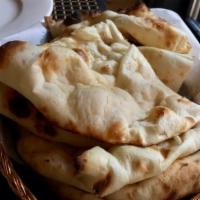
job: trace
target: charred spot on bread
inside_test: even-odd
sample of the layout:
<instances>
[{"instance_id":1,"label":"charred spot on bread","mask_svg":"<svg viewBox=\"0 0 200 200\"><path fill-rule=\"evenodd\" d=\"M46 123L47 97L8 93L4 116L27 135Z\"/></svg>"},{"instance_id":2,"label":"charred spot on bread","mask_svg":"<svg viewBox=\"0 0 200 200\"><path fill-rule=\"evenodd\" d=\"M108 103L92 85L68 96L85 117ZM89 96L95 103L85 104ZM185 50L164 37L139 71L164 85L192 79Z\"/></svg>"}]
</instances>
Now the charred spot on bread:
<instances>
[{"instance_id":1,"label":"charred spot on bread","mask_svg":"<svg viewBox=\"0 0 200 200\"><path fill-rule=\"evenodd\" d=\"M37 112L35 117L36 119L35 128L38 132L39 133L43 135L52 136L50 137L55 136L56 136L57 133L53 125L39 112Z\"/></svg>"},{"instance_id":2,"label":"charred spot on bread","mask_svg":"<svg viewBox=\"0 0 200 200\"><path fill-rule=\"evenodd\" d=\"M102 194L111 184L112 176L112 172L110 171L104 178L98 181L94 184L93 189L94 190L96 194Z\"/></svg>"},{"instance_id":3,"label":"charred spot on bread","mask_svg":"<svg viewBox=\"0 0 200 200\"><path fill-rule=\"evenodd\" d=\"M148 161L142 160L133 160L133 166L136 171L139 170L137 171L142 171L144 174L148 172L150 169L150 163L146 162Z\"/></svg>"},{"instance_id":4,"label":"charred spot on bread","mask_svg":"<svg viewBox=\"0 0 200 200\"><path fill-rule=\"evenodd\" d=\"M125 140L123 133L125 130L125 128L121 122L116 122L112 123L108 129L107 134L110 139L110 142L111 140L114 145L116 142L117 141L124 142L124 138Z\"/></svg>"},{"instance_id":5,"label":"charred spot on bread","mask_svg":"<svg viewBox=\"0 0 200 200\"><path fill-rule=\"evenodd\" d=\"M54 73L58 70L57 57L53 51L50 50L52 49L49 49L45 51L40 55L38 62L38 63L42 70L44 75L45 75L46 79L49 80Z\"/></svg>"},{"instance_id":6,"label":"charred spot on bread","mask_svg":"<svg viewBox=\"0 0 200 200\"><path fill-rule=\"evenodd\" d=\"M20 41L12 41L10 42L9 42L5 44L0 47L0 56L1 60L0 64L0 68L5 68L7 66L11 59L13 55L22 51L25 47L27 43L28 42Z\"/></svg>"},{"instance_id":7,"label":"charred spot on bread","mask_svg":"<svg viewBox=\"0 0 200 200\"><path fill-rule=\"evenodd\" d=\"M16 92L16 93L14 92L12 96L11 95L9 99L8 97L8 106L10 111L16 116L20 118L26 118L30 116L32 112L32 107L30 102L25 98L21 95Z\"/></svg>"},{"instance_id":8,"label":"charred spot on bread","mask_svg":"<svg viewBox=\"0 0 200 200\"><path fill-rule=\"evenodd\" d=\"M88 58L86 53L83 49L77 48L72 49L86 62L88 62Z\"/></svg>"},{"instance_id":9,"label":"charred spot on bread","mask_svg":"<svg viewBox=\"0 0 200 200\"><path fill-rule=\"evenodd\" d=\"M150 121L157 122L158 120L166 115L167 115L172 111L168 108L163 106L156 106L151 112L148 118L149 118Z\"/></svg>"},{"instance_id":10,"label":"charred spot on bread","mask_svg":"<svg viewBox=\"0 0 200 200\"><path fill-rule=\"evenodd\" d=\"M167 158L170 152L170 149L163 148L161 149L160 150L161 153L165 159Z\"/></svg>"}]
</instances>

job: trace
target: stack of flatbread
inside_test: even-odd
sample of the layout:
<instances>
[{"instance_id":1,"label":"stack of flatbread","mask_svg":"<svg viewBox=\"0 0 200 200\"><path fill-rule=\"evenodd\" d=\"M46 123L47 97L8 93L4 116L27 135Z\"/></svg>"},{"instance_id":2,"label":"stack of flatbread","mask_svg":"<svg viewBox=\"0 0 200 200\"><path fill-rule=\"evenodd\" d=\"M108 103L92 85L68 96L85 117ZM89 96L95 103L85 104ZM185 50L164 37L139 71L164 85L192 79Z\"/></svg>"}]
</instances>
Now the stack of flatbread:
<instances>
[{"instance_id":1,"label":"stack of flatbread","mask_svg":"<svg viewBox=\"0 0 200 200\"><path fill-rule=\"evenodd\" d=\"M100 199L110 200L177 199L200 191L200 120L200 106L181 96L177 93L193 64L187 37L184 33L156 16L142 4L136 8L122 13L118 13L111 11L84 16L81 22L76 24L71 24L64 22L54 22L50 18L46 18L46 24L55 38L51 42L38 46L26 42L18 41L10 42L0 47L0 113L16 122L23 127L22 135L17 145L20 156L29 166L41 175L48 178L50 186L55 189L61 199L81 200Z\"/></svg>"}]
</instances>

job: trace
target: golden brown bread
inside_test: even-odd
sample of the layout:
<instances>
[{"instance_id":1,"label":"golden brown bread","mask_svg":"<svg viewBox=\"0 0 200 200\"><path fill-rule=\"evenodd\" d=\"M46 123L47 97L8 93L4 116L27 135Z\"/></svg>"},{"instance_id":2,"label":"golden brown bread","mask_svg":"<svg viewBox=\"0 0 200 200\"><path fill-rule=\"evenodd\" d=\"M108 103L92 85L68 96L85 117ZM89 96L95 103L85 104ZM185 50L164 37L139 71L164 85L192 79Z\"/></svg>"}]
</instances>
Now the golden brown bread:
<instances>
[{"instance_id":1,"label":"golden brown bread","mask_svg":"<svg viewBox=\"0 0 200 200\"><path fill-rule=\"evenodd\" d=\"M170 88L176 92L178 92L183 82L186 78L192 68L194 63L193 60L192 56L178 53L167 50L157 48L153 47L139 47L139 49L151 65L159 79L164 83Z\"/></svg>"},{"instance_id":2,"label":"golden brown bread","mask_svg":"<svg viewBox=\"0 0 200 200\"><path fill-rule=\"evenodd\" d=\"M102 148L98 147L94 147L84 152L78 157L78 161L80 166L80 170L79 174L86 179L92 177L98 177L94 183L94 190L103 197L114 192L127 185L138 182L157 175L162 172L166 170L174 161L178 159L189 155L199 150L200 148L200 137L199 133L200 129L199 123L195 128L187 132L180 137L165 141L165 142L145 148L139 148L132 145L126 145L114 147L106 151Z\"/></svg>"},{"instance_id":3,"label":"golden brown bread","mask_svg":"<svg viewBox=\"0 0 200 200\"><path fill-rule=\"evenodd\" d=\"M123 188L107 198L107 200L143 200L141 199L150 200L153 198L155 200L162 200L167 199L174 200L179 199L198 193L200 190L200 151L194 154L177 161L173 164L163 173L155 177L136 184L130 185Z\"/></svg>"},{"instance_id":4,"label":"golden brown bread","mask_svg":"<svg viewBox=\"0 0 200 200\"><path fill-rule=\"evenodd\" d=\"M83 150L83 149L74 148L60 143L52 142L48 141L36 136L29 134L25 131L21 130L23 134L22 138L18 141L17 148L19 153L22 159L34 170L45 177L54 179L54 180L69 184L92 193L90 180L81 180L77 173L77 169L76 158Z\"/></svg>"},{"instance_id":5,"label":"golden brown bread","mask_svg":"<svg viewBox=\"0 0 200 200\"><path fill-rule=\"evenodd\" d=\"M122 33L127 34L134 38L138 43L143 45L145 46L149 46L166 49L177 52L182 53L187 53L191 50L191 46L188 42L188 39L186 34L180 30L174 27L167 22L161 19L156 17L152 14L149 15L144 17L129 16L125 14L118 14L114 12L110 11L106 11L103 13L98 17L96 17L95 22L96 24L96 21L100 21L108 19L112 20Z\"/></svg>"},{"instance_id":6,"label":"golden brown bread","mask_svg":"<svg viewBox=\"0 0 200 200\"><path fill-rule=\"evenodd\" d=\"M198 122L199 118L200 107L192 102L187 101L187 104L180 101L181 97L176 94L159 81L148 62L136 47L127 42L114 24L110 20L105 23L101 22L93 26L85 27L74 31L70 37L66 37L43 46L36 46L19 42L14 45L11 43L6 44L0 48L0 52L3 62L0 62L0 80L23 95L32 102L37 109L46 116L48 120L65 129L102 140L106 142L118 144L120 143L146 146L157 143L182 133L194 126ZM13 59L8 59L11 54ZM21 51L15 50L21 47Z\"/></svg>"},{"instance_id":7,"label":"golden brown bread","mask_svg":"<svg viewBox=\"0 0 200 200\"><path fill-rule=\"evenodd\" d=\"M157 48L153 47L144 46L139 48L140 50L151 65L157 75L166 85L172 89L177 92L185 79L193 64L192 56L167 50ZM85 20L80 23L72 25L66 26L62 21L58 22L53 21L51 18L47 18L46 26L54 36L54 37L59 36L59 37L68 35L76 29L83 27L89 24L90 18L95 18L95 14L87 15L81 15L81 18ZM149 11L145 4L140 4L124 11L126 14L140 17L144 17L151 16L157 18L153 13ZM133 38L130 38L130 35L124 35L129 40L133 40ZM96 13L96 17L100 14ZM137 43L137 41L133 41L133 43ZM174 73L175 70L178 73Z\"/></svg>"},{"instance_id":8,"label":"golden brown bread","mask_svg":"<svg viewBox=\"0 0 200 200\"><path fill-rule=\"evenodd\" d=\"M179 138L175 138L153 146L144 148L131 145L116 146L107 150L107 151L102 148L97 146L87 150L83 149L75 149L62 144L46 141L35 136L28 136L21 138L18 144L18 151L23 160L37 172L45 177L68 184L88 192L97 194L103 197L109 195L130 184L136 183L158 175L169 168L176 160L190 155L200 149L200 125L198 124L195 128L185 133Z\"/></svg>"},{"instance_id":9,"label":"golden brown bread","mask_svg":"<svg viewBox=\"0 0 200 200\"><path fill-rule=\"evenodd\" d=\"M82 22L71 25L66 25L61 21L57 23L47 18L46 26L50 31L54 37L65 35L69 35L72 31L80 28L100 22L108 20L112 20L121 32L125 35L128 40L134 41L134 43L140 44L146 46L150 46L159 48L166 49L180 53L189 53L191 49L191 46L188 41L187 35L181 30L171 25L166 21L158 17L152 12L144 4L140 4L134 8L128 9L123 13L119 13L112 11L106 11L102 13L91 13L81 15L80 19Z\"/></svg>"},{"instance_id":10,"label":"golden brown bread","mask_svg":"<svg viewBox=\"0 0 200 200\"><path fill-rule=\"evenodd\" d=\"M96 145L101 145L105 146L100 142L96 140L65 130L61 129L60 128L55 126L40 113L27 99L17 92L11 88L1 83L0 84L0 114L1 114L11 119L16 122L20 125L24 127L31 132L43 138L50 140L67 143L68 144L73 146L84 147L89 147Z\"/></svg>"},{"instance_id":11,"label":"golden brown bread","mask_svg":"<svg viewBox=\"0 0 200 200\"><path fill-rule=\"evenodd\" d=\"M115 193L114 193L102 199L106 200L151 200L152 198L155 200L162 200L166 199L175 200L180 199L187 196L198 193L200 190L200 151L182 159L178 160L173 164L164 172L159 175L144 181L134 184L125 187ZM48 180L51 189L58 195L61 200L67 200L70 196L70 200L80 200L78 199L87 200L99 200L101 199L92 194L87 193L65 184L51 180Z\"/></svg>"}]
</instances>

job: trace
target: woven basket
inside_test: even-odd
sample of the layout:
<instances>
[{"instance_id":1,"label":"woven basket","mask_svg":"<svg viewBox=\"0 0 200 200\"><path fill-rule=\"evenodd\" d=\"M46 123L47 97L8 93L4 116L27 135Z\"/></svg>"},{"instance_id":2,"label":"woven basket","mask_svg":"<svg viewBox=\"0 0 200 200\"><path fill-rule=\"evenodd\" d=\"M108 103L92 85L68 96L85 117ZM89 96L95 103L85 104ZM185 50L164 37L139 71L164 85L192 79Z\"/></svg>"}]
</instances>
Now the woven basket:
<instances>
[{"instance_id":1,"label":"woven basket","mask_svg":"<svg viewBox=\"0 0 200 200\"><path fill-rule=\"evenodd\" d=\"M4 177L6 178L9 185L13 191L20 199L25 200L37 200L36 198L31 192L24 184L21 179L18 175L14 169L12 164L9 158L6 153L2 144L0 144L0 170Z\"/></svg>"},{"instance_id":2,"label":"woven basket","mask_svg":"<svg viewBox=\"0 0 200 200\"><path fill-rule=\"evenodd\" d=\"M3 145L0 139L0 171L2 174L6 179L10 187L15 194L22 200L37 200L37 199L23 182L16 172L9 157L6 152ZM101 10L105 8L105 0L104 2L100 0L54 0L54 7L52 15L55 20L65 19L69 15L73 13L77 10L82 11L86 10L87 11L94 11ZM194 200L200 200L200 193L191 199ZM123 3L125 3L124 0ZM109 1L111 0L106 0Z\"/></svg>"}]
</instances>

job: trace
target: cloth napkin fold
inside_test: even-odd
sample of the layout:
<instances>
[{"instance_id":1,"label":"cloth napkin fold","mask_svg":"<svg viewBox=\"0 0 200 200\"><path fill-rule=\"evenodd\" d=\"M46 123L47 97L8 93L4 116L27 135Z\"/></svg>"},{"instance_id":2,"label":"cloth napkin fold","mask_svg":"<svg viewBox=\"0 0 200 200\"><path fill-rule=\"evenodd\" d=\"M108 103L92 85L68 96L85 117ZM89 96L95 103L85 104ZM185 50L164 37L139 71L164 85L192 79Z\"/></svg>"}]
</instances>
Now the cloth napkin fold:
<instances>
[{"instance_id":1,"label":"cloth napkin fold","mask_svg":"<svg viewBox=\"0 0 200 200\"><path fill-rule=\"evenodd\" d=\"M39 23L37 24L36 24L30 28L26 30L10 36L6 37L2 39L0 39L0 45L1 45L9 41L18 40L22 40L31 42L35 44L39 44L44 43L47 39L47 31L45 27L40 23Z\"/></svg>"}]
</instances>

